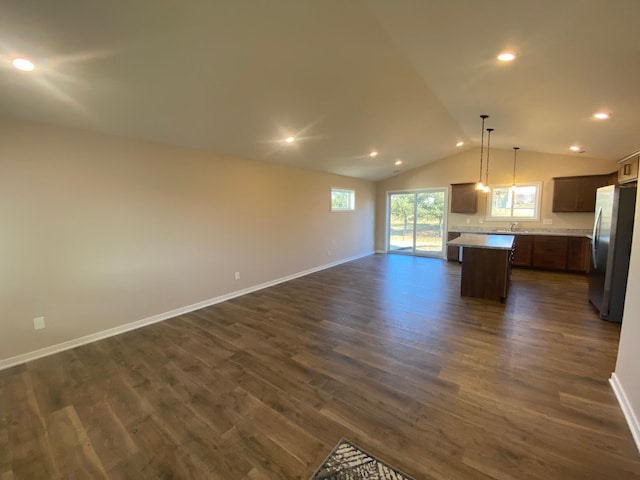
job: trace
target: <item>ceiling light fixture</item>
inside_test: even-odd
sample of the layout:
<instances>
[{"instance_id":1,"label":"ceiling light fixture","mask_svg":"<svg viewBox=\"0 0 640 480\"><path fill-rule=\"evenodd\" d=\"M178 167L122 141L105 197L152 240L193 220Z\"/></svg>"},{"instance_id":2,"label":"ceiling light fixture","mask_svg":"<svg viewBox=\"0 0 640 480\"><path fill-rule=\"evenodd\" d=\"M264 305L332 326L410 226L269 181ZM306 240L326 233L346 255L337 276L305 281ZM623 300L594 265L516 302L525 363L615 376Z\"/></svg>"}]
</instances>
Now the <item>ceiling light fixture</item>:
<instances>
[{"instance_id":1,"label":"ceiling light fixture","mask_svg":"<svg viewBox=\"0 0 640 480\"><path fill-rule=\"evenodd\" d=\"M462 141L460 141L456 143L456 147L460 147L464 145L464 142Z\"/></svg>"},{"instance_id":2,"label":"ceiling light fixture","mask_svg":"<svg viewBox=\"0 0 640 480\"><path fill-rule=\"evenodd\" d=\"M16 58L12 60L12 65L17 69L23 71L29 72L34 70L35 69L35 65L30 61L24 58Z\"/></svg>"},{"instance_id":3,"label":"ceiling light fixture","mask_svg":"<svg viewBox=\"0 0 640 480\"><path fill-rule=\"evenodd\" d=\"M570 147L570 151L571 150L575 152L579 152L581 149L581 147L577 145L573 145Z\"/></svg>"},{"instance_id":4,"label":"ceiling light fixture","mask_svg":"<svg viewBox=\"0 0 640 480\"><path fill-rule=\"evenodd\" d=\"M291 136L290 136L285 139L285 142L290 144L294 142L295 140L295 138Z\"/></svg>"},{"instance_id":5,"label":"ceiling light fixture","mask_svg":"<svg viewBox=\"0 0 640 480\"><path fill-rule=\"evenodd\" d=\"M479 180L476 185L475 189L479 191L483 190L484 188L482 181L483 146L484 140L484 129L485 119L490 117L484 114L479 116L482 118L481 137L480 162L480 167Z\"/></svg>"},{"instance_id":6,"label":"ceiling light fixture","mask_svg":"<svg viewBox=\"0 0 640 480\"><path fill-rule=\"evenodd\" d=\"M517 153L520 147L513 147L514 151L513 170L513 174L511 190L513 192L515 192L516 188L516 173Z\"/></svg>"},{"instance_id":7,"label":"ceiling light fixture","mask_svg":"<svg viewBox=\"0 0 640 480\"><path fill-rule=\"evenodd\" d=\"M483 188L483 192L488 193L489 191L488 181L489 169L490 147L490 142L491 134L494 129L492 128L487 128L488 135L487 152L486 165L485 184Z\"/></svg>"},{"instance_id":8,"label":"ceiling light fixture","mask_svg":"<svg viewBox=\"0 0 640 480\"><path fill-rule=\"evenodd\" d=\"M376 157L378 154L378 152L376 151L371 151L369 155L371 157Z\"/></svg>"},{"instance_id":9,"label":"ceiling light fixture","mask_svg":"<svg viewBox=\"0 0 640 480\"><path fill-rule=\"evenodd\" d=\"M398 166L402 164L403 163L402 160L396 160L395 163L396 166Z\"/></svg>"},{"instance_id":10,"label":"ceiling light fixture","mask_svg":"<svg viewBox=\"0 0 640 480\"><path fill-rule=\"evenodd\" d=\"M500 53L497 57L500 61L507 62L514 60L516 57L515 53L509 52L502 52L504 53Z\"/></svg>"},{"instance_id":11,"label":"ceiling light fixture","mask_svg":"<svg viewBox=\"0 0 640 480\"><path fill-rule=\"evenodd\" d=\"M598 112L592 115L596 118L599 119L608 119L610 118L610 114L605 112Z\"/></svg>"}]
</instances>

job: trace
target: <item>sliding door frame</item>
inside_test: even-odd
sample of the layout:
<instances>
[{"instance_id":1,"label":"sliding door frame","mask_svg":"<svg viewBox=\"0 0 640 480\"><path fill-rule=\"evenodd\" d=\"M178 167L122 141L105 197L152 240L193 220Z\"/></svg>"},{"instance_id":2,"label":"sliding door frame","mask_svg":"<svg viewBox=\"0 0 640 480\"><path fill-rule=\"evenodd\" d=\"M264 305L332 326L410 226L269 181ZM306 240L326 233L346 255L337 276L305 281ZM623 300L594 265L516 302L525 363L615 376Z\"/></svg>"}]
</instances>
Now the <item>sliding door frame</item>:
<instances>
[{"instance_id":1,"label":"sliding door frame","mask_svg":"<svg viewBox=\"0 0 640 480\"><path fill-rule=\"evenodd\" d=\"M450 186L445 187L430 187L414 189L394 190L389 190L385 192L386 197L385 202L385 252L394 254L420 256L447 259L447 253L448 217L450 198ZM390 236L391 232L390 217L390 203L391 195L396 194L413 194L435 192L433 191L444 192L443 232L442 249L442 253L433 255L426 252L416 251L416 239L417 231L416 224L417 202L414 202L414 216L413 239L413 246L411 252L396 251L390 250Z\"/></svg>"}]
</instances>

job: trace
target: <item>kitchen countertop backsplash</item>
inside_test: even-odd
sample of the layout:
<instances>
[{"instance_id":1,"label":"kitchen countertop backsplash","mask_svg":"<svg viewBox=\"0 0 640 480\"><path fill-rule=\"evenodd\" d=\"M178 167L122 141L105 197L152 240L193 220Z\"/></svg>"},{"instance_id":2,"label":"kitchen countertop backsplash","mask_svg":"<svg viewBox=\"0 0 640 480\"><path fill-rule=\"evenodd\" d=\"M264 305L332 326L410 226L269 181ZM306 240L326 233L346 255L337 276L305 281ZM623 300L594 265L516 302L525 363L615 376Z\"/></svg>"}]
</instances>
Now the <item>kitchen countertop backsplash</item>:
<instances>
[{"instance_id":1,"label":"kitchen countertop backsplash","mask_svg":"<svg viewBox=\"0 0 640 480\"><path fill-rule=\"evenodd\" d=\"M540 228L533 228L519 227L514 229L514 231L510 231L508 227L490 227L468 226L450 226L447 231L460 233L501 234L526 235L552 235L578 237L591 237L592 233L591 229L562 229Z\"/></svg>"}]
</instances>

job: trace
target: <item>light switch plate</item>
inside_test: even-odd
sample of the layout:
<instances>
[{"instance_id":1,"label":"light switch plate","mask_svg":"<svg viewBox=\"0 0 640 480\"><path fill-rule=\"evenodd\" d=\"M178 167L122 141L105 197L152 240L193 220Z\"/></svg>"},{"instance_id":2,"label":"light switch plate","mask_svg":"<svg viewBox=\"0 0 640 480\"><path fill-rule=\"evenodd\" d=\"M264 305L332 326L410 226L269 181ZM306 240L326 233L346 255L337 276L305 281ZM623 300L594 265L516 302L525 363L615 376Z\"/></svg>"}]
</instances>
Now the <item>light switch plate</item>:
<instances>
[{"instance_id":1,"label":"light switch plate","mask_svg":"<svg viewBox=\"0 0 640 480\"><path fill-rule=\"evenodd\" d=\"M33 319L34 329L37 330L43 329L46 327L45 322L45 318L43 317L38 317Z\"/></svg>"},{"instance_id":2,"label":"light switch plate","mask_svg":"<svg viewBox=\"0 0 640 480\"><path fill-rule=\"evenodd\" d=\"M543 224L546 225L551 225L553 224L553 220L551 219L543 219Z\"/></svg>"}]
</instances>

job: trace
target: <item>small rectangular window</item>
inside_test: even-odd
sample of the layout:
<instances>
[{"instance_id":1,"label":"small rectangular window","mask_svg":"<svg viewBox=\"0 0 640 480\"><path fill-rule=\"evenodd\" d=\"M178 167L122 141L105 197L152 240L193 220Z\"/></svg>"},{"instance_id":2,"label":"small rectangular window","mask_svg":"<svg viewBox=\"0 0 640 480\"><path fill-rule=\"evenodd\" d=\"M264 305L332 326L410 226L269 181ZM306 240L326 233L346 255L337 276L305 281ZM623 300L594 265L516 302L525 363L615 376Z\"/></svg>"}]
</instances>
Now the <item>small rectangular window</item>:
<instances>
[{"instance_id":1,"label":"small rectangular window","mask_svg":"<svg viewBox=\"0 0 640 480\"><path fill-rule=\"evenodd\" d=\"M488 218L494 220L535 220L539 219L540 190L540 183L532 183L534 184L518 185L514 187L508 186L497 186L492 188L489 197L489 213Z\"/></svg>"},{"instance_id":2,"label":"small rectangular window","mask_svg":"<svg viewBox=\"0 0 640 480\"><path fill-rule=\"evenodd\" d=\"M332 188L331 193L331 211L349 211L355 209L355 191L351 190Z\"/></svg>"}]
</instances>

